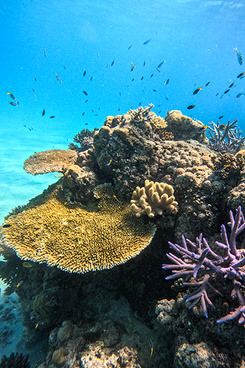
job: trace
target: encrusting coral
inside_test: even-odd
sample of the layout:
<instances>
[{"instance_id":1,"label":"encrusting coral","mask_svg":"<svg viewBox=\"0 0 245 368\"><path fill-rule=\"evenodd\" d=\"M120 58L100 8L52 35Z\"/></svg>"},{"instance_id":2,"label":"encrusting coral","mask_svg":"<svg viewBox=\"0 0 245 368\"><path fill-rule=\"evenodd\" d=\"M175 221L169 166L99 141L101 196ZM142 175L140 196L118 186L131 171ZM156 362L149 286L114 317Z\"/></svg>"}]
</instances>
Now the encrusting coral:
<instances>
[{"instance_id":1,"label":"encrusting coral","mask_svg":"<svg viewBox=\"0 0 245 368\"><path fill-rule=\"evenodd\" d=\"M146 179L145 186L141 188L137 187L132 196L131 205L131 209L133 213L135 213L136 217L139 217L144 214L148 215L151 218L157 215L163 215L164 211L173 213L177 213L177 203L174 196L174 190L172 186L168 184L150 181Z\"/></svg>"},{"instance_id":2,"label":"encrusting coral","mask_svg":"<svg viewBox=\"0 0 245 368\"><path fill-rule=\"evenodd\" d=\"M125 262L139 254L150 242L156 230L152 224L147 225L133 215L128 204L121 202L116 197L100 194L100 200L97 211L93 211L78 205L68 205L58 187L37 198L23 209L19 214L8 217L2 228L2 233L4 244L13 249L21 259L35 261L41 263L46 263L51 266L56 266L64 271L80 273L104 269L108 269Z\"/></svg>"}]
</instances>

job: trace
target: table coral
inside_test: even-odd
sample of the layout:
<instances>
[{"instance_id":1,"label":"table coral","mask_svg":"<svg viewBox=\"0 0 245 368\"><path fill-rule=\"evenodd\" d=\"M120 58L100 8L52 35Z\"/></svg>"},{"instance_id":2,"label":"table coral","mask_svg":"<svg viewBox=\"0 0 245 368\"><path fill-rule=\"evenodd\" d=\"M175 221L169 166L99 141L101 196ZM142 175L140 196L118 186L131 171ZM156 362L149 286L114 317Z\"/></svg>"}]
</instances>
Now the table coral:
<instances>
[{"instance_id":1,"label":"table coral","mask_svg":"<svg viewBox=\"0 0 245 368\"><path fill-rule=\"evenodd\" d=\"M131 213L129 205L119 201L115 198L101 198L97 211L92 211L80 206L68 205L59 189L55 188L40 196L24 208L19 214L9 217L5 222L2 229L2 234L5 244L14 250L21 259L35 261L57 267L65 271L80 273L111 268L126 261L140 253L150 242L155 232L154 226L144 224Z\"/></svg>"},{"instance_id":2,"label":"table coral","mask_svg":"<svg viewBox=\"0 0 245 368\"><path fill-rule=\"evenodd\" d=\"M78 155L76 151L72 150L67 150L56 149L52 150L44 151L36 153L25 160L24 164L24 168L26 172L34 175L47 173L54 172L63 172L65 168L75 163L77 159Z\"/></svg>"},{"instance_id":3,"label":"table coral","mask_svg":"<svg viewBox=\"0 0 245 368\"><path fill-rule=\"evenodd\" d=\"M176 213L177 211L177 203L174 196L174 190L172 186L164 183L154 182L147 180L145 182L145 186L141 188L137 187L132 196L131 205L131 209L133 213L135 213L136 217L139 217L144 214L148 215L151 218L157 215L161 215L165 212Z\"/></svg>"}]
</instances>

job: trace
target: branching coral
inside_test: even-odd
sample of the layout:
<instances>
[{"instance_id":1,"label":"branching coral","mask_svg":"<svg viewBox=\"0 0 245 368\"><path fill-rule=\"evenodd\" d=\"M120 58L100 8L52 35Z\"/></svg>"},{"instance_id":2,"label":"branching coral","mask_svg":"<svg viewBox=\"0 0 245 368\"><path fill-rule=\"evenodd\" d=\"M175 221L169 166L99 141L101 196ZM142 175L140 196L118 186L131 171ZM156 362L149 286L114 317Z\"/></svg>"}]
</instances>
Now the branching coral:
<instances>
[{"instance_id":1,"label":"branching coral","mask_svg":"<svg viewBox=\"0 0 245 368\"><path fill-rule=\"evenodd\" d=\"M221 226L221 242L215 241L216 249L212 250L207 241L201 233L194 243L182 235L182 245L175 244L168 242L174 253L166 254L173 264L163 264L163 270L172 270L173 274L165 278L172 279L184 278L188 282L183 282L183 286L194 287L198 287L193 293L185 297L187 302L192 302L190 309L199 302L201 303L205 317L208 317L207 304L214 306L208 295L208 289L221 296L222 294L211 284L211 280L215 281L218 279L224 282L229 279L233 284L232 295L237 297L240 305L235 311L219 319L218 323L238 318L238 323L245 325L245 299L241 290L245 282L245 250L237 248L237 238L242 232L244 235L245 225L245 219L240 206L237 208L235 218L232 211L230 211L230 221L228 224L231 230L229 238L225 225Z\"/></svg>"},{"instance_id":2,"label":"branching coral","mask_svg":"<svg viewBox=\"0 0 245 368\"><path fill-rule=\"evenodd\" d=\"M218 121L217 124L211 121L211 127L208 127L210 136L209 141L209 146L213 149L220 152L235 153L239 151L245 142L245 137L242 138L240 129L236 125L238 118L231 123L228 121L227 125L221 124Z\"/></svg>"},{"instance_id":3,"label":"branching coral","mask_svg":"<svg viewBox=\"0 0 245 368\"><path fill-rule=\"evenodd\" d=\"M177 210L177 203L174 196L174 190L172 186L164 183L153 182L148 180L145 181L145 186L141 188L137 187L133 194L131 202L131 209L134 214L138 217L144 214L148 215L149 217L153 217L156 215L162 215L164 211L175 213Z\"/></svg>"}]
</instances>

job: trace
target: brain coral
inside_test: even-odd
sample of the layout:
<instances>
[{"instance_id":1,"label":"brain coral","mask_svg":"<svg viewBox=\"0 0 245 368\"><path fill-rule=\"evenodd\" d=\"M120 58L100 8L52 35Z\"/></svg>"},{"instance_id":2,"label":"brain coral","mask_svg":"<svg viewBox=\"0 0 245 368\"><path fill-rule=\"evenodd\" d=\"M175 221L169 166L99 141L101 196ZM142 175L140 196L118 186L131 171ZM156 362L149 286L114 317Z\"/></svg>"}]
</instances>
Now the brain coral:
<instances>
[{"instance_id":1,"label":"brain coral","mask_svg":"<svg viewBox=\"0 0 245 368\"><path fill-rule=\"evenodd\" d=\"M162 215L164 211L176 213L177 211L177 203L173 194L174 190L172 186L164 183L152 182L145 180L145 186L141 188L137 187L133 194L131 202L131 209L133 213L135 213L136 217L140 217L142 214L146 214L150 217L154 217L156 215Z\"/></svg>"},{"instance_id":2,"label":"brain coral","mask_svg":"<svg viewBox=\"0 0 245 368\"><path fill-rule=\"evenodd\" d=\"M67 150L55 149L53 150L44 151L36 153L25 160L24 164L24 168L26 172L34 175L47 173L54 172L63 172L65 168L66 168L75 163L77 159L78 155L76 151L72 150Z\"/></svg>"},{"instance_id":3,"label":"brain coral","mask_svg":"<svg viewBox=\"0 0 245 368\"><path fill-rule=\"evenodd\" d=\"M125 262L139 254L150 242L155 232L154 226L144 224L131 213L129 204L122 203L116 198L102 197L96 211L89 210L81 206L67 205L59 187L52 188L32 200L19 214L8 217L2 228L2 236L5 245L13 249L21 259L35 261L41 263L46 263L51 266L56 266L62 270L70 272L83 273L97 270L108 269Z\"/></svg>"}]
</instances>

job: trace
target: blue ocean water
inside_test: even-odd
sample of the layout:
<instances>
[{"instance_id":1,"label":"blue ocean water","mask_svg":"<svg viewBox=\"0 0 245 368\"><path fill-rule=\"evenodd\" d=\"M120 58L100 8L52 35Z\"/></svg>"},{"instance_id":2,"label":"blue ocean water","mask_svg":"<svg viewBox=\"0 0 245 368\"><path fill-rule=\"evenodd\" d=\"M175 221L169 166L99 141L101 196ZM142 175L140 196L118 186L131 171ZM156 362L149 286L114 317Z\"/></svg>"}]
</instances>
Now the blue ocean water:
<instances>
[{"instance_id":1,"label":"blue ocean water","mask_svg":"<svg viewBox=\"0 0 245 368\"><path fill-rule=\"evenodd\" d=\"M108 115L122 114L141 105L154 104L153 111L164 117L168 110L176 109L207 124L223 115L222 122L237 119L240 128L245 131L245 96L235 97L245 91L245 79L238 79L237 75L245 71L245 2L241 0L158 0L153 1L139 0L61 0L24 0L20 1L2 0L0 6L0 51L0 104L1 108L0 123L0 220L14 207L25 203L57 179L54 174L35 176L27 175L23 169L23 161L34 152L56 148L66 148L75 134L84 128L100 128ZM235 48L244 56L244 63L239 65ZM15 107L7 102L15 102L6 92L11 92L19 103ZM200 86L202 91L193 96L193 91ZM233 80L236 84L225 94ZM186 109L191 104L196 106L190 110ZM162 66L155 68L163 62Z\"/></svg>"},{"instance_id":2,"label":"blue ocean water","mask_svg":"<svg viewBox=\"0 0 245 368\"><path fill-rule=\"evenodd\" d=\"M107 115L119 114L142 105L155 104L154 111L164 117L168 110L176 109L203 122L217 121L219 116L224 115L222 122L238 118L240 127L245 129L245 95L238 99L236 95L244 90L245 80L237 79L237 75L245 70L245 66L238 63L235 48L245 55L244 30L245 2L236 0L197 0L117 1L102 1L90 0L70 1L24 0L20 2L3 0L0 6L1 92L0 96L1 114L1 128L0 220L13 207L24 203L56 179L54 175L33 177L22 170L23 160L36 151L55 148L66 148L74 135L83 128L101 127ZM13 101L6 91L12 92L19 103L16 107L7 102ZM204 88L196 95L191 94L197 87ZM223 95L234 80L234 85L229 92ZM186 109L190 104L197 105L191 110ZM163 61L163 65L157 71L156 67ZM132 62L135 67L131 72ZM41 115L45 108L45 116Z\"/></svg>"}]
</instances>

